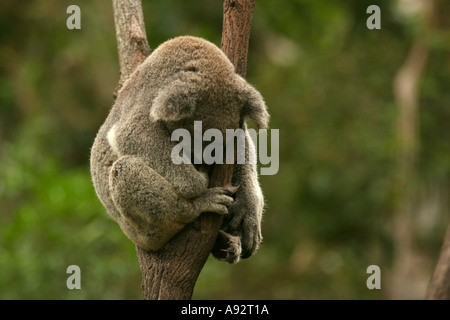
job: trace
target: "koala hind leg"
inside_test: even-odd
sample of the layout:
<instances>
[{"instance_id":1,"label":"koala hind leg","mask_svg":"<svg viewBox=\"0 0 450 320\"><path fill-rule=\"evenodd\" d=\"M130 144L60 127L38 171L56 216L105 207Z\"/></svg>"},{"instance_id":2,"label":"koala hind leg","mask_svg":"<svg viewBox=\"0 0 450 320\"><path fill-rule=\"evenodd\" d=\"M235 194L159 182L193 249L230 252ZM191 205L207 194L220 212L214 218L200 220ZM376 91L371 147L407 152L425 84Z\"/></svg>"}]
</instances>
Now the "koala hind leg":
<instances>
[{"instance_id":1,"label":"koala hind leg","mask_svg":"<svg viewBox=\"0 0 450 320\"><path fill-rule=\"evenodd\" d=\"M144 249L153 251L159 249L173 236L198 215L186 199L178 196L172 184L171 184L139 158L131 156L123 156L114 163L111 169L109 177L109 185L111 197L120 215L116 220L126 235L136 244Z\"/></svg>"},{"instance_id":2,"label":"koala hind leg","mask_svg":"<svg viewBox=\"0 0 450 320\"><path fill-rule=\"evenodd\" d=\"M157 251L185 226L196 218L203 212L213 212L219 214L228 214L228 208L233 202L232 194L237 190L231 187L223 188L219 187L209 188L195 198L187 199L177 191L177 188L149 166L140 158L132 156L123 156L113 163L109 176L109 186L111 198L119 215L113 215L125 234L136 244L145 250Z\"/></svg>"}]
</instances>

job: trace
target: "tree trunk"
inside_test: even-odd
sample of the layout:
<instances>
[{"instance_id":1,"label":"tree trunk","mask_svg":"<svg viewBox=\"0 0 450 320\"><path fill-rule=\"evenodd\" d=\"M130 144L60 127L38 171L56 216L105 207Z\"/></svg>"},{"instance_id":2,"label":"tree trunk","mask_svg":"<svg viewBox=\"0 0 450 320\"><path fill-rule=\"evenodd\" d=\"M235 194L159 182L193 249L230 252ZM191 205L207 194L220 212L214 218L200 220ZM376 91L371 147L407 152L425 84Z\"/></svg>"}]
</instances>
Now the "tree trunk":
<instances>
[{"instance_id":1,"label":"tree trunk","mask_svg":"<svg viewBox=\"0 0 450 320\"><path fill-rule=\"evenodd\" d=\"M216 241L222 222L222 217L216 214L208 213L203 213L197 220L187 226L158 252L148 252L136 246L137 255L142 273L142 288L145 299L191 299L196 281ZM141 5L140 1L124 0L113 0L115 22L120 64L121 76L115 94L132 72L151 52L146 39ZM255 0L224 0L224 11L222 41L222 49L232 62L237 73L245 78L246 72L248 45L252 17ZM214 166L210 179L210 187L231 185L232 176L234 168L233 163Z\"/></svg>"},{"instance_id":2,"label":"tree trunk","mask_svg":"<svg viewBox=\"0 0 450 320\"><path fill-rule=\"evenodd\" d=\"M450 300L450 226L449 224L446 234L439 259L434 274L430 283L426 297L426 299L433 300Z\"/></svg>"}]
</instances>

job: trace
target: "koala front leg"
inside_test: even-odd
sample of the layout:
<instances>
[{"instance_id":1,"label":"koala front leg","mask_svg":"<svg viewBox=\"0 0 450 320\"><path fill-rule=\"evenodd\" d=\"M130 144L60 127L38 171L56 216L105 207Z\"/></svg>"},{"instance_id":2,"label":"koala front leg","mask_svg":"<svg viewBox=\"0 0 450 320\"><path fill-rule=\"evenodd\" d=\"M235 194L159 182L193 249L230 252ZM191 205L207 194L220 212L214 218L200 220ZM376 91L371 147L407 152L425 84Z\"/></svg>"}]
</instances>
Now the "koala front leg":
<instances>
[{"instance_id":1,"label":"koala front leg","mask_svg":"<svg viewBox=\"0 0 450 320\"><path fill-rule=\"evenodd\" d=\"M226 217L223 229L232 236L240 237L242 249L241 258L248 258L257 250L262 240L261 227L262 216L264 205L264 198L259 184L256 164L247 163L251 152L256 160L255 148L253 142L248 134L246 136L246 163L236 165L233 177L233 185L240 185L236 193L234 202L229 208L230 215ZM237 243L231 236L230 243ZM232 252L238 250L230 248Z\"/></svg>"},{"instance_id":2,"label":"koala front leg","mask_svg":"<svg viewBox=\"0 0 450 320\"><path fill-rule=\"evenodd\" d=\"M177 165L170 162L166 160L166 165L163 170L165 174L166 179L173 185L177 193L184 198L189 199L197 197L201 194L207 189L209 182L208 175L206 171L199 171L191 164L181 164Z\"/></svg>"},{"instance_id":3,"label":"koala front leg","mask_svg":"<svg viewBox=\"0 0 450 320\"><path fill-rule=\"evenodd\" d=\"M230 195L232 191L221 188L214 188L206 189L202 194L195 198L189 199L179 195L173 185L151 168L141 158L130 156L123 156L114 163L111 169L109 179L110 194L115 205L120 214L117 221L124 232L134 243L146 250L155 251L159 249L186 225L199 216L201 212L214 212L220 214L228 213L227 207L234 201Z\"/></svg>"}]
</instances>

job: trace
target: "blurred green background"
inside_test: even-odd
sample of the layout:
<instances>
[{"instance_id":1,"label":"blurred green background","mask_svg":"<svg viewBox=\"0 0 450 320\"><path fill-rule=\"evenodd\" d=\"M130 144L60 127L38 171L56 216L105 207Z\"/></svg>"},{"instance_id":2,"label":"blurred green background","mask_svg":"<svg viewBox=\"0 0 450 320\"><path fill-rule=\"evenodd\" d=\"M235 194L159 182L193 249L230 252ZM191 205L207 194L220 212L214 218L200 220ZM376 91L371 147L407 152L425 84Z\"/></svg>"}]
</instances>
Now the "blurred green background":
<instances>
[{"instance_id":1,"label":"blurred green background","mask_svg":"<svg viewBox=\"0 0 450 320\"><path fill-rule=\"evenodd\" d=\"M343 0L293 0L263 1L257 0L251 32L247 78L264 95L271 114L271 128L280 129L280 165L278 174L260 178L267 204L263 225L264 243L256 255L235 265L228 265L210 258L201 274L194 292L194 299L423 299L436 262L449 218L450 144L450 1L391 0L379 1ZM134 246L107 215L96 196L90 179L89 160L90 147L113 102L112 94L118 80L119 70L111 1L17 1L7 0L0 4L0 299L142 299L140 284L141 277ZM148 39L152 49L169 38L185 34L205 37L220 46L222 19L222 0L156 1L143 2ZM366 7L375 3L381 7L381 30L368 30ZM66 9L72 3L81 7L81 30L68 30ZM73 263L81 268L81 290L68 290L66 268ZM374 264L381 267L381 290L368 290L366 267ZM405 95L397 94L397 79L411 88ZM411 129L402 136L402 124Z\"/></svg>"}]
</instances>

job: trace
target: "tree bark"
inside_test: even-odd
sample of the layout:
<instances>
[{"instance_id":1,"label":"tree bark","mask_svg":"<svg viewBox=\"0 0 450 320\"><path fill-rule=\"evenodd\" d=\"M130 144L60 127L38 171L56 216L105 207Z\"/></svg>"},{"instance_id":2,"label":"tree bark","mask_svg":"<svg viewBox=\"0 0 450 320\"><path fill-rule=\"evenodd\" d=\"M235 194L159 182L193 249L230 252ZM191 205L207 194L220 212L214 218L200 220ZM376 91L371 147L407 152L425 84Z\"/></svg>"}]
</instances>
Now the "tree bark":
<instances>
[{"instance_id":1,"label":"tree bark","mask_svg":"<svg viewBox=\"0 0 450 320\"><path fill-rule=\"evenodd\" d=\"M430 283L426 297L426 299L431 300L450 300L450 226L449 224L446 234L439 259L434 274Z\"/></svg>"},{"instance_id":2,"label":"tree bark","mask_svg":"<svg viewBox=\"0 0 450 320\"><path fill-rule=\"evenodd\" d=\"M247 61L249 40L251 25L255 0L225 0L224 3L223 26L221 47L224 52L231 61L235 67L236 72L240 75L245 78L247 69Z\"/></svg>"},{"instance_id":3,"label":"tree bark","mask_svg":"<svg viewBox=\"0 0 450 320\"><path fill-rule=\"evenodd\" d=\"M150 53L151 49L148 43L146 35L144 19L142 9L141 0L112 0L117 43L120 68L120 76L118 84L114 91L114 98L116 98L119 90L137 66L141 64Z\"/></svg>"},{"instance_id":4,"label":"tree bark","mask_svg":"<svg viewBox=\"0 0 450 320\"><path fill-rule=\"evenodd\" d=\"M213 248L219 233L222 222L222 216L211 213L203 213L197 220L187 226L158 252L148 252L136 246L137 256L142 274L142 291L145 299L191 299L196 281L207 259ZM122 85L138 65L151 53L146 37L141 5L141 1L123 0L113 0L114 14L121 74L119 83L115 90L115 96ZM225 0L222 37L222 49L232 62L237 73L244 77L246 73L248 44L255 0ZM210 178L210 187L231 185L234 164L215 165Z\"/></svg>"}]
</instances>

